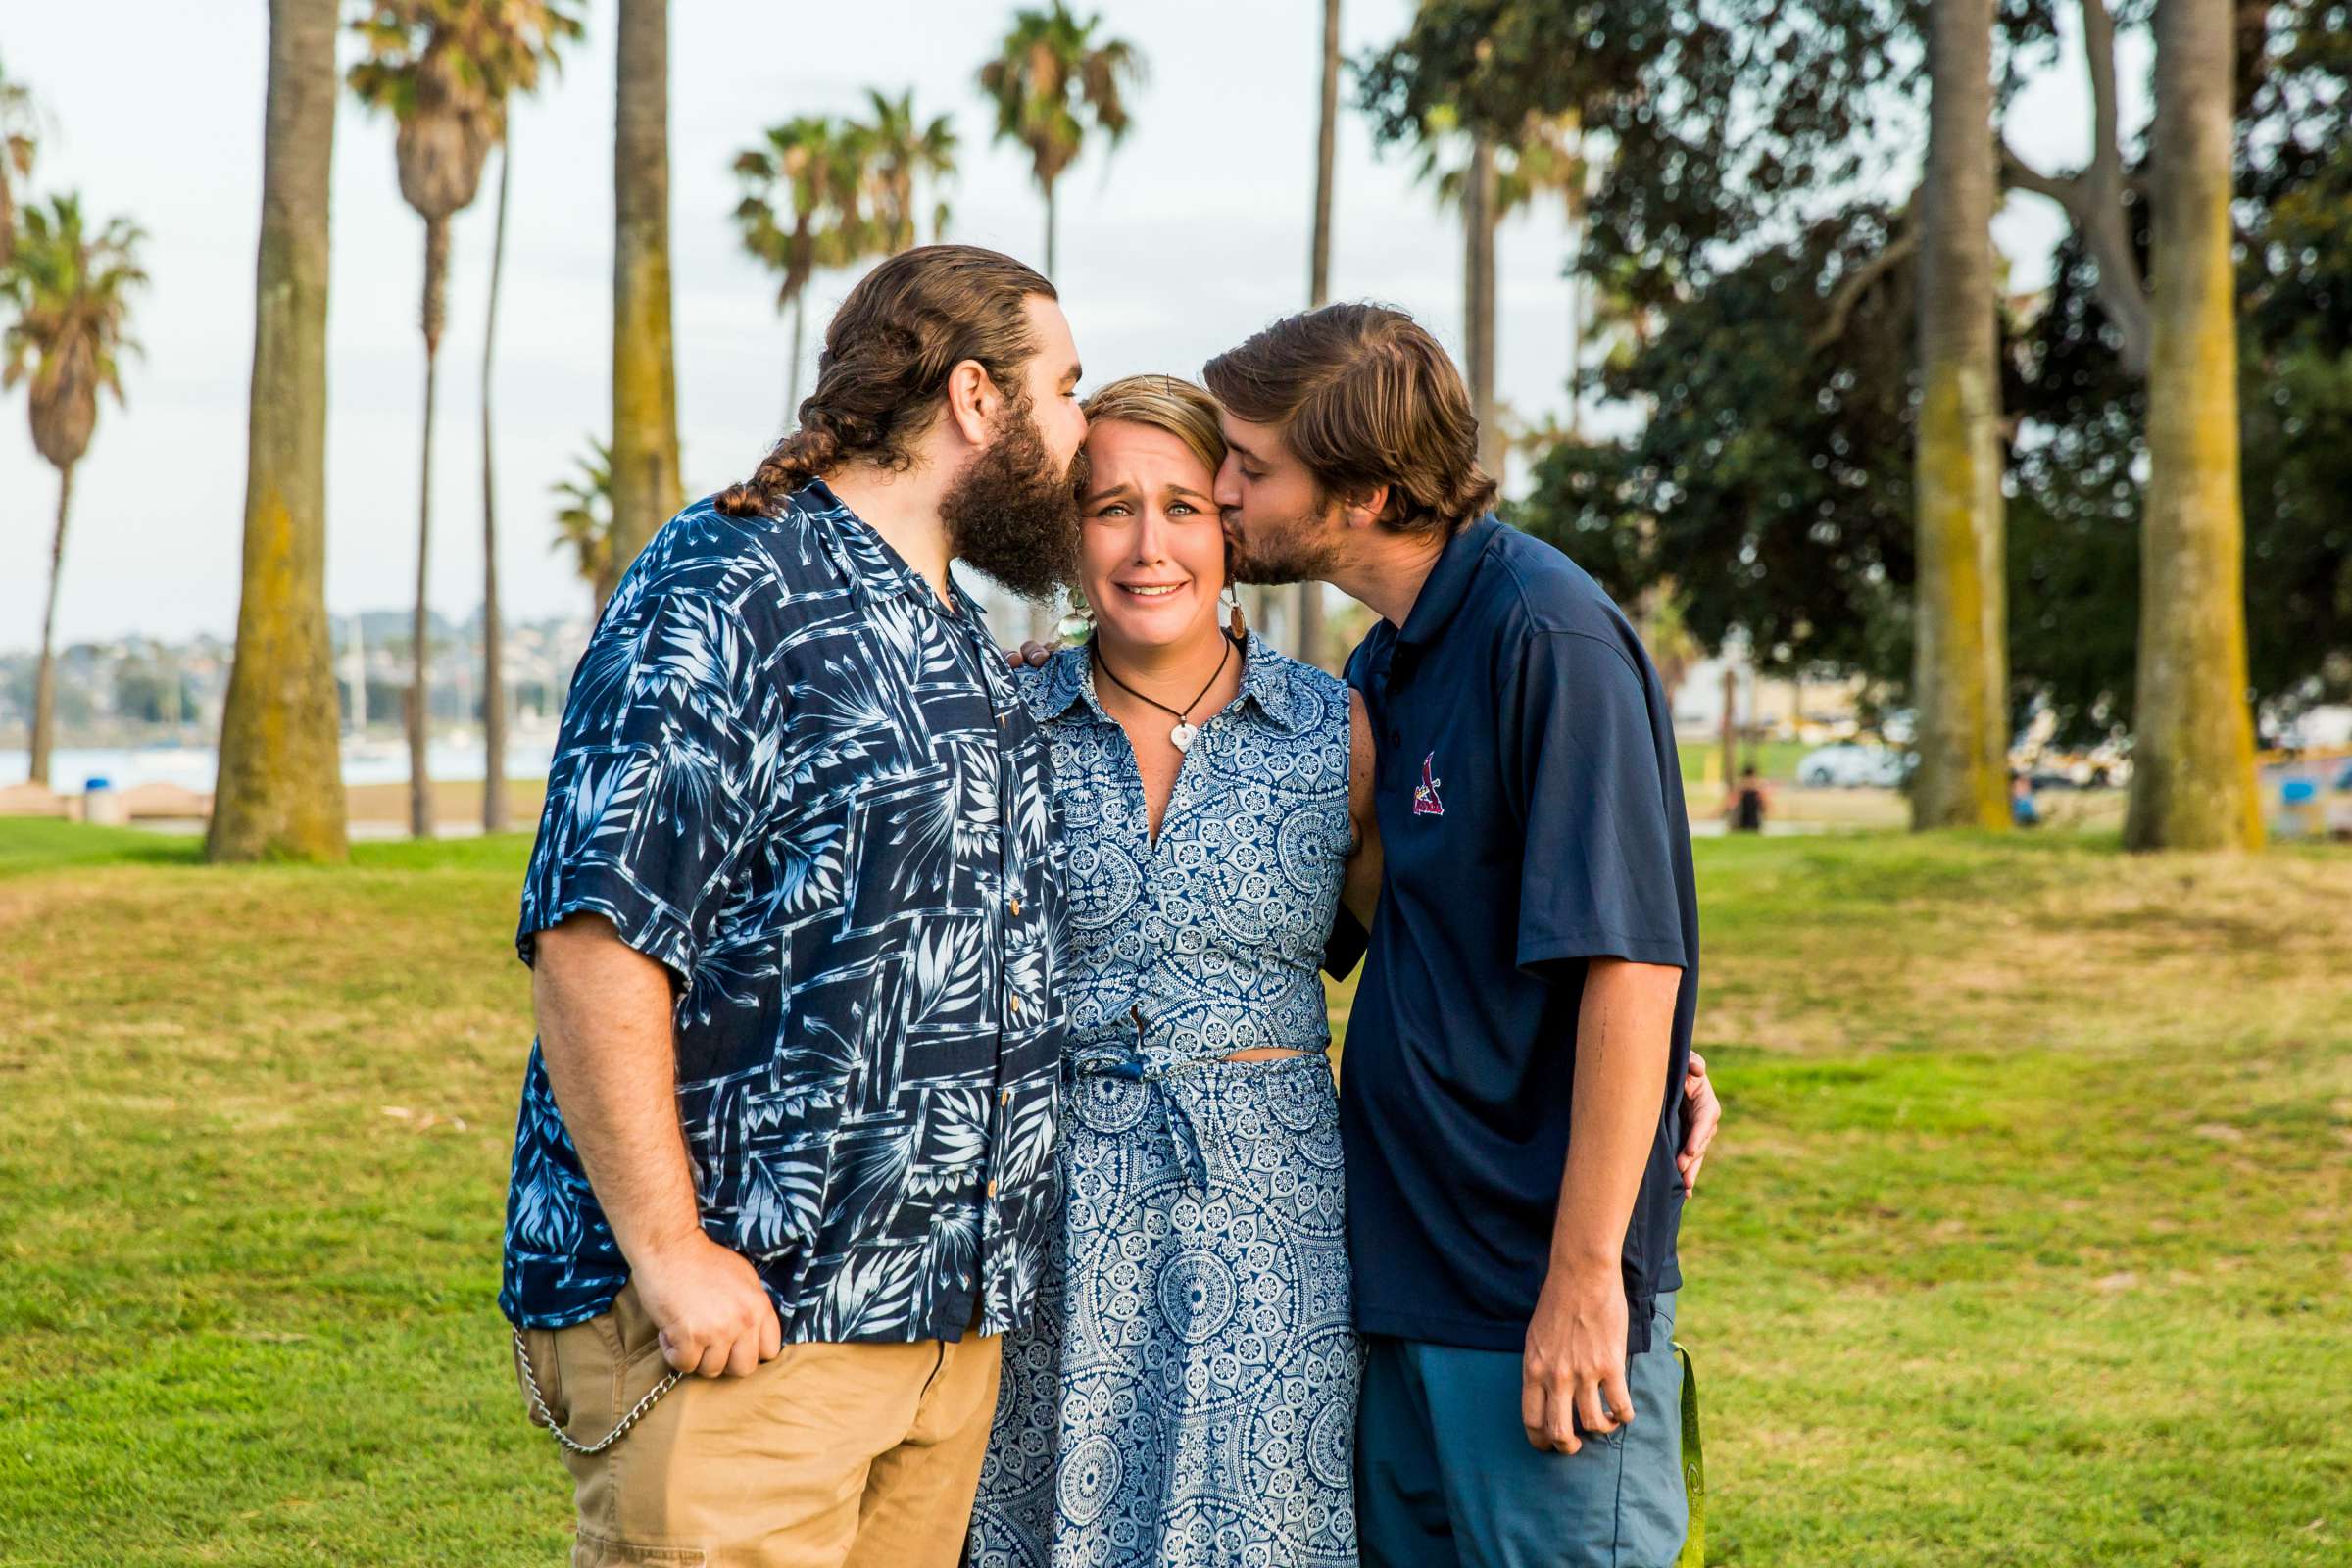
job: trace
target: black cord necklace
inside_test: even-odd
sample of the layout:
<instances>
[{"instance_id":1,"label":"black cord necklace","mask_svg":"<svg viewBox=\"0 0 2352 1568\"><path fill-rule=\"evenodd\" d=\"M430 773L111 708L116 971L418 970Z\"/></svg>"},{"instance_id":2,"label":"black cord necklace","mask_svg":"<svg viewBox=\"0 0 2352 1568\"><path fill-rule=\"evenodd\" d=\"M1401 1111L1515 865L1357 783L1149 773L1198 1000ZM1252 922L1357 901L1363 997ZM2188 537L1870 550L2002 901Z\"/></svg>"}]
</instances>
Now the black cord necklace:
<instances>
[{"instance_id":1,"label":"black cord necklace","mask_svg":"<svg viewBox=\"0 0 2352 1568\"><path fill-rule=\"evenodd\" d=\"M1189 714L1206 696L1220 678L1232 656L1234 645L1230 638L1222 638L1224 650L1218 666L1197 696L1181 710L1163 704L1131 687L1112 671L1101 654L1098 639L1090 637L1088 646L1097 668L1123 692L1174 717L1177 721L1169 733L1169 739L1181 754L1188 753L1200 730L1190 721Z\"/></svg>"}]
</instances>

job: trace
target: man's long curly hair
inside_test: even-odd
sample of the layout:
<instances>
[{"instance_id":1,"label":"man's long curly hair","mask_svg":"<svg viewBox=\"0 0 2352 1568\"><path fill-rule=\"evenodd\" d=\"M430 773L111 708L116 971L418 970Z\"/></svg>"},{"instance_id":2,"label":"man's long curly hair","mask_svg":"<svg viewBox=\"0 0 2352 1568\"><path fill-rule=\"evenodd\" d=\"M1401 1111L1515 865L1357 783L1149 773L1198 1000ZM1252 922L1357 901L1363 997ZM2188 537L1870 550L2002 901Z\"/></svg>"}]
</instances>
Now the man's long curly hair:
<instances>
[{"instance_id":1,"label":"man's long curly hair","mask_svg":"<svg viewBox=\"0 0 2352 1568\"><path fill-rule=\"evenodd\" d=\"M794 489L853 461L902 470L912 463L914 442L932 425L952 369L965 360L976 362L1016 410L1023 405L1022 368L1035 351L1025 308L1029 297L1057 298L1047 277L1009 256L970 245L936 245L907 250L881 263L850 291L826 329L815 387L798 410L798 428L772 448L751 478L721 493L717 509L731 515L773 515Z\"/></svg>"}]
</instances>

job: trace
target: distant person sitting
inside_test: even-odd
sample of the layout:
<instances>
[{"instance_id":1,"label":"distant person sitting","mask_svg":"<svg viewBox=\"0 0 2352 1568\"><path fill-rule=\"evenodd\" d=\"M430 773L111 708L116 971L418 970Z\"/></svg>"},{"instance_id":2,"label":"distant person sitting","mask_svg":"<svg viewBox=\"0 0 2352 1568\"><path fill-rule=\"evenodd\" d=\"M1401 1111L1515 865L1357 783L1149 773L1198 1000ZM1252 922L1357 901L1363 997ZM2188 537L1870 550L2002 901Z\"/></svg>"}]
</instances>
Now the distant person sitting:
<instances>
[{"instance_id":1,"label":"distant person sitting","mask_svg":"<svg viewBox=\"0 0 2352 1568\"><path fill-rule=\"evenodd\" d=\"M2034 828L2043 824L2031 779L2027 775L2017 774L2012 779L2011 802L2013 824L2020 828Z\"/></svg>"},{"instance_id":2,"label":"distant person sitting","mask_svg":"<svg viewBox=\"0 0 2352 1568\"><path fill-rule=\"evenodd\" d=\"M1755 767L1751 762L1742 768L1739 784L1726 806L1732 828L1735 832L1759 833L1763 831L1768 806L1768 793Z\"/></svg>"}]
</instances>

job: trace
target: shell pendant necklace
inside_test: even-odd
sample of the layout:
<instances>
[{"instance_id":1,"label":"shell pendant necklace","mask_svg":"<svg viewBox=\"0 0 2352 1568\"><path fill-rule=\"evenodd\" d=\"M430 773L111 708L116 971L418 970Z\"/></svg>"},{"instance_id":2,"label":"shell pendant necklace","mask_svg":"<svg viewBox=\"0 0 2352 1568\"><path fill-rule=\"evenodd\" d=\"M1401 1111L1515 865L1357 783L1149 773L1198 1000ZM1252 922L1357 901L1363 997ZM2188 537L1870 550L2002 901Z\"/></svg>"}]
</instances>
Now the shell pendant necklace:
<instances>
[{"instance_id":1,"label":"shell pendant necklace","mask_svg":"<svg viewBox=\"0 0 2352 1568\"><path fill-rule=\"evenodd\" d=\"M1217 683L1232 656L1234 645L1229 638L1223 639L1224 651L1217 668L1196 697L1181 710L1163 704L1131 687L1112 671L1101 654L1098 640L1090 637L1088 646L1096 667L1121 691L1173 717L1176 721L1169 733L1169 739L1181 755L1188 754L1199 733L1199 727L1190 721L1189 714Z\"/></svg>"}]
</instances>

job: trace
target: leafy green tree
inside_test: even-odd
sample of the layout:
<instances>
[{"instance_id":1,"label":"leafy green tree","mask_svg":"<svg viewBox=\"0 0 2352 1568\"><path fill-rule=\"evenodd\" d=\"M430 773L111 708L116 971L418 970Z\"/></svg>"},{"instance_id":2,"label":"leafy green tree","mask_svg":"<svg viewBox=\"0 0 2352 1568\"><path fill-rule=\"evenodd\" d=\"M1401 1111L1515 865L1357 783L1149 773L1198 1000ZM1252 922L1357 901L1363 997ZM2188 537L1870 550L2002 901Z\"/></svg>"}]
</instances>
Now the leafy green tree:
<instances>
[{"instance_id":1,"label":"leafy green tree","mask_svg":"<svg viewBox=\"0 0 2352 1568\"><path fill-rule=\"evenodd\" d=\"M94 235L87 230L78 195L60 195L24 211L17 250L0 283L13 299L13 318L0 340L0 387L27 384L31 435L38 454L58 468L60 478L30 736L28 779L48 785L55 735L56 687L54 627L74 473L94 435L101 390L123 402L119 362L138 348L127 332L130 292L149 281L136 254L146 236L131 220L116 217Z\"/></svg>"},{"instance_id":2,"label":"leafy green tree","mask_svg":"<svg viewBox=\"0 0 2352 1568\"><path fill-rule=\"evenodd\" d=\"M1537 462L1515 520L1565 549L1627 604L1673 585L1683 626L1708 651L1741 639L1766 672L1853 671L1896 687L1907 681L1911 657L1910 594L1917 577L1910 425L1917 297L1915 269L1909 263L1877 270L1869 288L1846 300L1834 355L1819 345L1833 308L1828 285L1882 250L1899 220L1880 206L1818 221L1793 241L1763 248L1676 310L1659 313L1654 331L1599 372L1604 396L1648 408L1646 421L1621 441L1556 441Z\"/></svg>"}]
</instances>

